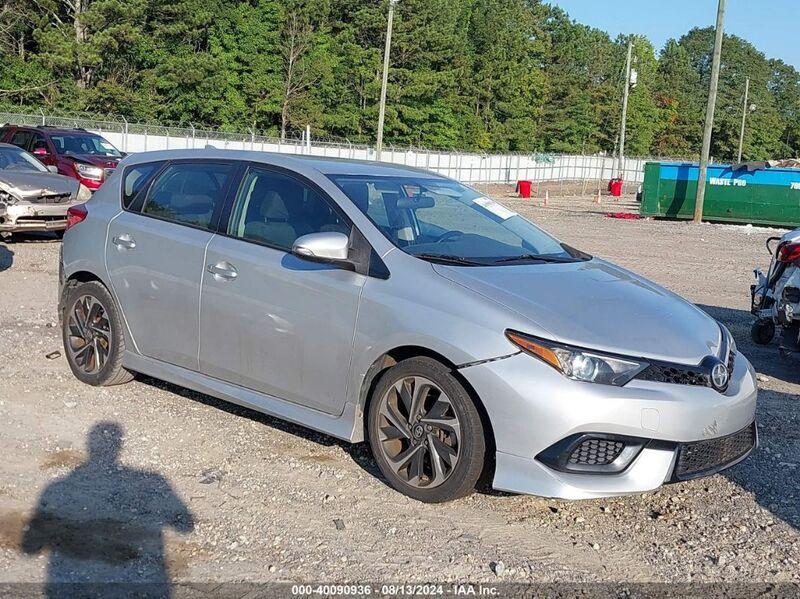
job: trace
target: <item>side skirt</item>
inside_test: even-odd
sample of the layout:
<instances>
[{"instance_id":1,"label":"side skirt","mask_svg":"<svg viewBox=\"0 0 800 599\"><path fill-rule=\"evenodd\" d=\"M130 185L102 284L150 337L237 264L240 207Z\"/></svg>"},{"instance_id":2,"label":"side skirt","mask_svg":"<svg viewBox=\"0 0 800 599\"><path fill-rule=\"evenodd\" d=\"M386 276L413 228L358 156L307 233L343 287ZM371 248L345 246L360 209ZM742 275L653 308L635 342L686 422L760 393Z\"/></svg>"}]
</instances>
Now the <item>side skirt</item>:
<instances>
[{"instance_id":1,"label":"side skirt","mask_svg":"<svg viewBox=\"0 0 800 599\"><path fill-rule=\"evenodd\" d=\"M341 415L333 416L271 396L259 393L178 366L167 364L126 350L122 363L125 368L199 392L272 416L354 443L363 441L363 426L356 426L359 411L354 404L347 402Z\"/></svg>"}]
</instances>

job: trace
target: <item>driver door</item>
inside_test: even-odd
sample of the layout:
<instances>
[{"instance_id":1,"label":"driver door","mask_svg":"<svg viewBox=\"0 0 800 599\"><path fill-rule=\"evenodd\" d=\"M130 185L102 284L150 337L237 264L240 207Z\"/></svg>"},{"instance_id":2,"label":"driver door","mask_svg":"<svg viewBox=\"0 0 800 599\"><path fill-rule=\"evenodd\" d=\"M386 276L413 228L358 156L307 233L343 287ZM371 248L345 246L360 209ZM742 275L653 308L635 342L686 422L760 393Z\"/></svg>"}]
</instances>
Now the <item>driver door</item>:
<instances>
[{"instance_id":1,"label":"driver door","mask_svg":"<svg viewBox=\"0 0 800 599\"><path fill-rule=\"evenodd\" d=\"M332 231L348 234L352 225L331 199L307 181L282 172L254 166L245 175L234 203L226 233L216 235L208 245L201 289L200 344L200 368L203 373L253 390L334 415L340 414L344 407L358 306L366 276L331 265L305 261L290 253L296 237L310 233Z\"/></svg>"}]
</instances>

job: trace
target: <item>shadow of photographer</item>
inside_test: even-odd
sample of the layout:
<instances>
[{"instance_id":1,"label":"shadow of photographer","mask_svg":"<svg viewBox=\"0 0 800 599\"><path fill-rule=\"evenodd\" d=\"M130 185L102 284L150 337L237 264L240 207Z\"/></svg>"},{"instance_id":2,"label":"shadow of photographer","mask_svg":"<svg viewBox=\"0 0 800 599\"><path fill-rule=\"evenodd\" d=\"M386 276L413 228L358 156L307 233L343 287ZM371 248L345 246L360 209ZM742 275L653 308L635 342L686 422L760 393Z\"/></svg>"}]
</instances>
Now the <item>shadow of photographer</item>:
<instances>
[{"instance_id":1,"label":"shadow of photographer","mask_svg":"<svg viewBox=\"0 0 800 599\"><path fill-rule=\"evenodd\" d=\"M28 554L49 553L45 594L51 597L70 595L70 590L83 596L107 596L115 594L114 590L103 586L109 583L124 583L115 586L117 591L126 594L133 591L137 597L162 597L170 595L170 578L164 550L164 529L169 527L179 532L191 532L194 528L194 517L163 476L157 473L126 467L118 461L123 442L123 429L115 422L99 422L92 427L87 439L88 459L67 475L49 484L40 497L33 516L23 531L21 550Z\"/></svg>"}]
</instances>

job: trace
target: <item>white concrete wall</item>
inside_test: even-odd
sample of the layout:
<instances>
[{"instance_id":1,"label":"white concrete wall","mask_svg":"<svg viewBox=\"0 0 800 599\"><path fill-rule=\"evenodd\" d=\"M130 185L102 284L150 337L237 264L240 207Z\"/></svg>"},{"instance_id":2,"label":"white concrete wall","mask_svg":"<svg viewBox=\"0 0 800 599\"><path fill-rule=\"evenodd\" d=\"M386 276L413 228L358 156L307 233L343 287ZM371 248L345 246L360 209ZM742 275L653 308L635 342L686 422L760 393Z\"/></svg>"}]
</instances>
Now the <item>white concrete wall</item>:
<instances>
[{"instance_id":1,"label":"white concrete wall","mask_svg":"<svg viewBox=\"0 0 800 599\"><path fill-rule=\"evenodd\" d=\"M485 155L466 153L390 148L384 150L381 157L383 161L428 169L466 183L477 184L513 184L520 180L530 180L534 182L571 181L606 181L615 176L615 159L607 156L520 154ZM171 129L157 126L127 125L122 122L94 121L87 119L0 113L0 122L36 125L44 121L55 126L81 126L102 135L121 150L130 153L169 149L202 148L209 144L219 148L313 155L354 159L375 160L374 148L343 143L315 143L313 139L310 146L295 140L281 143L276 140L245 134L224 134L196 129ZM622 174L626 185L637 184L643 180L645 159L626 159Z\"/></svg>"}]
</instances>

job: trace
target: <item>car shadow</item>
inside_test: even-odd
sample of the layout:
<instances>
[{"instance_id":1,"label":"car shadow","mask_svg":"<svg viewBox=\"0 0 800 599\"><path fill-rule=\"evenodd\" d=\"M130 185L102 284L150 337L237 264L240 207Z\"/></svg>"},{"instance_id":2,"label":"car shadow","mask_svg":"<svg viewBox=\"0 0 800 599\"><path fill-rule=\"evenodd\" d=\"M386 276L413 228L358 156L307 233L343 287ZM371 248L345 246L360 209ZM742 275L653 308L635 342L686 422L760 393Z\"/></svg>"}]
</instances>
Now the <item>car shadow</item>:
<instances>
[{"instance_id":1,"label":"car shadow","mask_svg":"<svg viewBox=\"0 0 800 599\"><path fill-rule=\"evenodd\" d=\"M48 560L45 595L49 597L74 596L101 596L105 594L98 584L111 581L136 584L125 592L140 597L166 597L170 595L170 575L164 549L164 528L186 533L194 530L194 516L162 475L125 466L118 460L123 442L123 428L115 422L97 422L87 436L87 460L74 468L69 474L50 483L41 494L32 517L23 530L19 549L27 555L47 554Z\"/></svg>"},{"instance_id":2,"label":"car shadow","mask_svg":"<svg viewBox=\"0 0 800 599\"><path fill-rule=\"evenodd\" d=\"M722 474L746 491L752 493L759 504L776 516L796 529L800 529L800 431L800 355L782 357L778 351L776 340L765 346L756 345L750 338L750 327L754 318L748 311L714 306L698 306L728 327L735 339L739 350L748 358L761 379L757 409L759 447L744 461Z\"/></svg>"},{"instance_id":3,"label":"car shadow","mask_svg":"<svg viewBox=\"0 0 800 599\"><path fill-rule=\"evenodd\" d=\"M137 381L169 392L239 417L247 418L253 421L306 440L328 447L339 446L360 467L369 474L383 481L382 475L373 459L367 442L352 443L290 422L282 419L198 392L168 382L143 375L136 374Z\"/></svg>"},{"instance_id":4,"label":"car shadow","mask_svg":"<svg viewBox=\"0 0 800 599\"><path fill-rule=\"evenodd\" d=\"M6 243L0 242L0 272L4 271L8 269L12 266L13 262L14 252L10 249Z\"/></svg>"}]
</instances>

